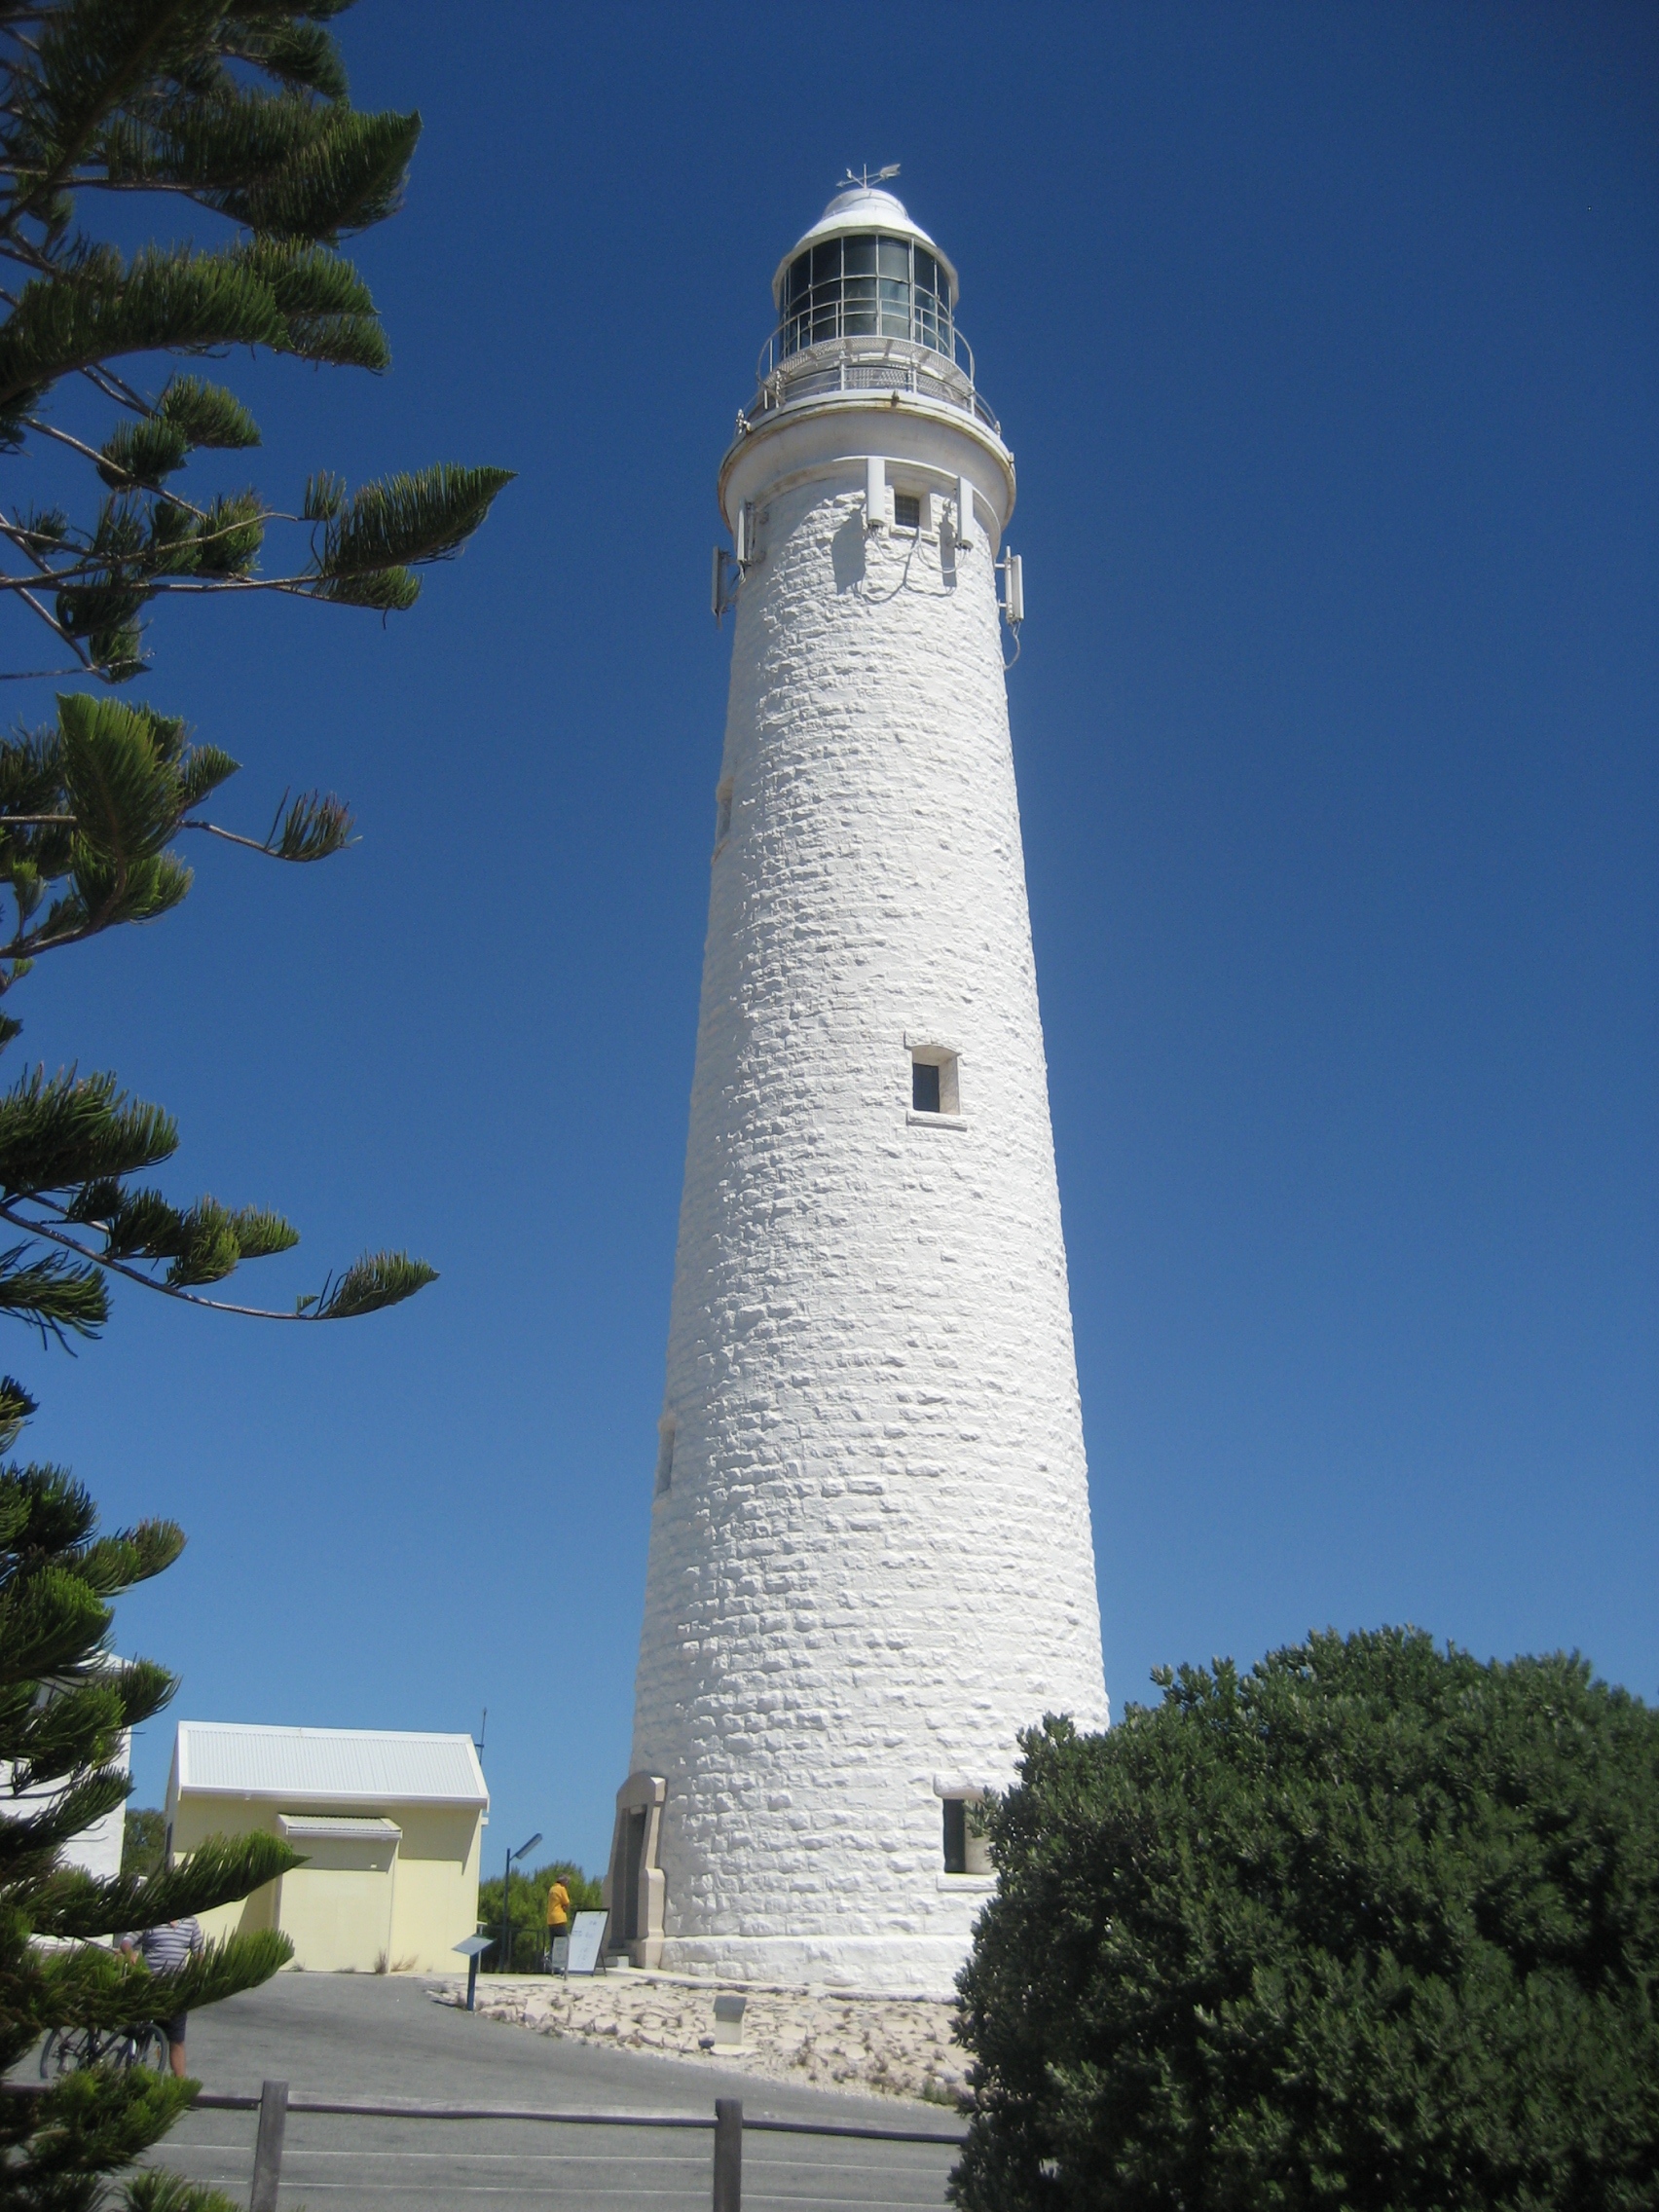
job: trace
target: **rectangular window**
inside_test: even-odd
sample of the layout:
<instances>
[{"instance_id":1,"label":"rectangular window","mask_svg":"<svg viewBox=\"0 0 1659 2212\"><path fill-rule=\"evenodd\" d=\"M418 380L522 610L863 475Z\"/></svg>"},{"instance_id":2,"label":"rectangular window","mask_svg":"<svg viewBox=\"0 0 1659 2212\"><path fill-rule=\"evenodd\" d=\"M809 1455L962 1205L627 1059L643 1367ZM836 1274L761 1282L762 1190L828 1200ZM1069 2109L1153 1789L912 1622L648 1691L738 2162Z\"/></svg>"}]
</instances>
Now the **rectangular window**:
<instances>
[{"instance_id":1,"label":"rectangular window","mask_svg":"<svg viewBox=\"0 0 1659 2212\"><path fill-rule=\"evenodd\" d=\"M677 1424L674 1416L664 1416L659 1424L659 1448L655 1479L655 1494L659 1497L668 1493L672 1487L674 1456Z\"/></svg>"},{"instance_id":2,"label":"rectangular window","mask_svg":"<svg viewBox=\"0 0 1659 2212\"><path fill-rule=\"evenodd\" d=\"M963 1874L967 1872L967 1809L965 1800L959 1797L947 1797L942 1800L942 1826L943 1871L948 1874Z\"/></svg>"},{"instance_id":3,"label":"rectangular window","mask_svg":"<svg viewBox=\"0 0 1659 2212\"><path fill-rule=\"evenodd\" d=\"M717 818L716 844L717 850L730 834L732 816L732 783L726 779L717 789Z\"/></svg>"},{"instance_id":4,"label":"rectangular window","mask_svg":"<svg viewBox=\"0 0 1659 2212\"><path fill-rule=\"evenodd\" d=\"M958 1054L946 1049L928 1045L911 1048L912 1079L911 1113L918 1116L959 1117L961 1113Z\"/></svg>"},{"instance_id":5,"label":"rectangular window","mask_svg":"<svg viewBox=\"0 0 1659 2212\"><path fill-rule=\"evenodd\" d=\"M920 531L921 526L921 499L919 495L895 493L895 527L901 530Z\"/></svg>"},{"instance_id":6,"label":"rectangular window","mask_svg":"<svg viewBox=\"0 0 1659 2212\"><path fill-rule=\"evenodd\" d=\"M876 240L872 238L843 240L844 298L843 336L874 335L877 330Z\"/></svg>"}]
</instances>

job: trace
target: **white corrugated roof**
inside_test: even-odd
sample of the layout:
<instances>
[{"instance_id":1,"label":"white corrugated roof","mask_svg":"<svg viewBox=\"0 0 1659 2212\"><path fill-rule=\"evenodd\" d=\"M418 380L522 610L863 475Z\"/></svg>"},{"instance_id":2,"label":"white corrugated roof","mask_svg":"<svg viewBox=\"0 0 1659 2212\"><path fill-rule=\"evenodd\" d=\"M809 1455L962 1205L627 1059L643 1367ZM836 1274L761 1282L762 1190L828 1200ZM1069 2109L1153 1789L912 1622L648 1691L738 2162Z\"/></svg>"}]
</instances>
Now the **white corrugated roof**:
<instances>
[{"instance_id":1,"label":"white corrugated roof","mask_svg":"<svg viewBox=\"0 0 1659 2212\"><path fill-rule=\"evenodd\" d=\"M330 1729L232 1723L179 1722L175 1750L175 1770L179 1791L250 1797L273 1797L293 1805L359 1805L379 1799L412 1803L488 1806L489 1797L473 1741L465 1734Z\"/></svg>"}]
</instances>

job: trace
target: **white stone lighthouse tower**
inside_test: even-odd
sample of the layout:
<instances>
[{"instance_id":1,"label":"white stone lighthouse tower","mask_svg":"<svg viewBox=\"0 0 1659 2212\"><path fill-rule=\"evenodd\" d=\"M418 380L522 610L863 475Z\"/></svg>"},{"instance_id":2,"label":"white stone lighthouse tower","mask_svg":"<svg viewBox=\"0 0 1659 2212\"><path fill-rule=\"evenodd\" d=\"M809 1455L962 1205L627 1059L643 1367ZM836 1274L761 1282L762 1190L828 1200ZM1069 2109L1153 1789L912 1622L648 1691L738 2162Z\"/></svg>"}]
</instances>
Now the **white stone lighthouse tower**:
<instances>
[{"instance_id":1,"label":"white stone lighthouse tower","mask_svg":"<svg viewBox=\"0 0 1659 2212\"><path fill-rule=\"evenodd\" d=\"M629 1779L620 1791L609 1879L612 1938L641 1964L776 1981L920 1991L947 1990L989 1885L969 1807L1013 1775L1016 1731L1056 1711L1097 1729L1107 1714L1072 1330L1006 701L1001 536L1015 498L1014 465L955 327L956 272L892 194L860 185L838 195L773 279L780 323L719 475L719 500L737 551L717 563L717 601L736 601L729 710L716 797L712 886Z\"/></svg>"}]
</instances>

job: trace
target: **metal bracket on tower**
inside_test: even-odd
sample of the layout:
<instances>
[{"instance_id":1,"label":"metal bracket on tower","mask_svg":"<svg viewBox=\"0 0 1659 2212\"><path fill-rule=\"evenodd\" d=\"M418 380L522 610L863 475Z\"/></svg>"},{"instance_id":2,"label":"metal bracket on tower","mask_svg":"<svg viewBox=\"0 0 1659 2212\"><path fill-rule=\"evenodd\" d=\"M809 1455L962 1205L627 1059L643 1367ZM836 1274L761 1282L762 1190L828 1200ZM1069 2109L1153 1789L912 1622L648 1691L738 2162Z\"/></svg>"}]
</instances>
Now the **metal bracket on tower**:
<instances>
[{"instance_id":1,"label":"metal bracket on tower","mask_svg":"<svg viewBox=\"0 0 1659 2212\"><path fill-rule=\"evenodd\" d=\"M957 498L956 542L958 549L965 552L975 543L974 489L969 479L964 476L958 479Z\"/></svg>"},{"instance_id":2,"label":"metal bracket on tower","mask_svg":"<svg viewBox=\"0 0 1659 2212\"><path fill-rule=\"evenodd\" d=\"M1022 574L1022 561L1019 555L1010 552L994 566L1003 574L1004 586L1001 608L1004 620L1016 632L1024 617Z\"/></svg>"},{"instance_id":3,"label":"metal bracket on tower","mask_svg":"<svg viewBox=\"0 0 1659 2212\"><path fill-rule=\"evenodd\" d=\"M1019 657L1022 646L1021 626L1024 617L1022 561L1019 555L1010 552L994 566L1003 573L1004 583L1003 595L1000 605L1003 617L1013 635L1014 643L1014 653L1005 661L1005 668L1012 668Z\"/></svg>"},{"instance_id":4,"label":"metal bracket on tower","mask_svg":"<svg viewBox=\"0 0 1659 2212\"><path fill-rule=\"evenodd\" d=\"M718 545L713 550L712 561L711 609L719 626L726 609L735 603L741 573L731 554L724 548Z\"/></svg>"},{"instance_id":5,"label":"metal bracket on tower","mask_svg":"<svg viewBox=\"0 0 1659 2212\"><path fill-rule=\"evenodd\" d=\"M865 527L867 535L884 528L886 521L887 487L885 459L871 457L866 459L866 476Z\"/></svg>"},{"instance_id":6,"label":"metal bracket on tower","mask_svg":"<svg viewBox=\"0 0 1659 2212\"><path fill-rule=\"evenodd\" d=\"M760 557L757 546L756 513L753 501L744 501L739 508L734 527L734 552L718 546L713 551L712 567L711 607L718 625L728 608L735 604L743 578Z\"/></svg>"}]
</instances>

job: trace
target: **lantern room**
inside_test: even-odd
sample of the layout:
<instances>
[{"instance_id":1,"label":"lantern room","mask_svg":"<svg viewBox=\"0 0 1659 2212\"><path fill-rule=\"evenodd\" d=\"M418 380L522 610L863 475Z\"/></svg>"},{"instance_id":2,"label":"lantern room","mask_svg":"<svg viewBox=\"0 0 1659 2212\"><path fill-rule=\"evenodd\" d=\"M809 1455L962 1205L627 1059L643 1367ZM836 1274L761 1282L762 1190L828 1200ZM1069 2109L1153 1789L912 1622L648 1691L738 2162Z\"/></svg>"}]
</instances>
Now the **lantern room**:
<instances>
[{"instance_id":1,"label":"lantern room","mask_svg":"<svg viewBox=\"0 0 1659 2212\"><path fill-rule=\"evenodd\" d=\"M779 351L785 357L812 346L848 338L896 339L954 358L953 316L958 288L955 270L892 193L860 185L841 192L778 269L772 287L780 317Z\"/></svg>"}]
</instances>

